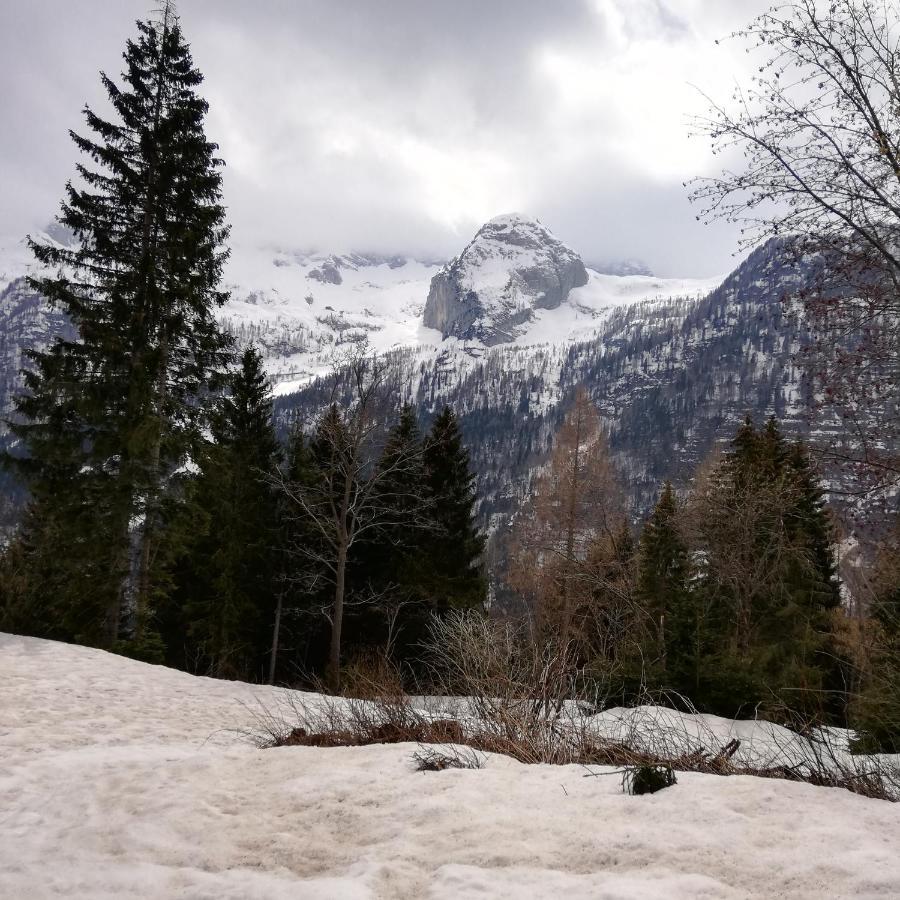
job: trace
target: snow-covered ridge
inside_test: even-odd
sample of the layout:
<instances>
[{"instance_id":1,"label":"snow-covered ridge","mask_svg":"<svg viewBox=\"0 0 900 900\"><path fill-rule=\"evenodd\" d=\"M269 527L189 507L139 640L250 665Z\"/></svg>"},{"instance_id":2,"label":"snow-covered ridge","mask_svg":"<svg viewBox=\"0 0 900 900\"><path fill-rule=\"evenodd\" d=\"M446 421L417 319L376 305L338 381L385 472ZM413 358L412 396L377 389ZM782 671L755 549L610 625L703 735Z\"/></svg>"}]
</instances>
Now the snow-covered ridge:
<instances>
[{"instance_id":1,"label":"snow-covered ridge","mask_svg":"<svg viewBox=\"0 0 900 900\"><path fill-rule=\"evenodd\" d=\"M501 341L525 347L582 340L599 331L610 308L645 300L706 294L719 280L664 279L641 275L603 275L584 268L576 253L557 241L543 224L522 215L501 216L486 224L457 259L460 282L483 298L478 326L454 331L451 338L426 325L426 303L436 278L454 265L399 256L355 253L319 253L237 244L226 266L225 286L231 294L219 317L241 342L258 344L279 392L290 392L327 371L343 347L364 341L377 353L409 348L428 361L443 352L455 357L478 352L486 346ZM8 364L0 362L10 384L21 364L21 350L39 345L43 328L49 338L62 327L51 310L42 311L39 324L24 321L42 306L20 278L35 267L24 239L0 240L0 293L15 282L15 288L0 309L0 343L7 347ZM514 317L519 308L519 321L504 332L497 324ZM8 398L0 396L0 412L8 412ZM58 230L43 237L64 241ZM511 282L510 271L526 274Z\"/></svg>"},{"instance_id":2,"label":"snow-covered ridge","mask_svg":"<svg viewBox=\"0 0 900 900\"><path fill-rule=\"evenodd\" d=\"M251 900L427 897L436 900L496 897L529 900L559 895L569 898L795 898L895 896L900 877L900 819L895 805L838 790L775 780L680 773L676 785L651 796L623 795L620 774L597 767L603 777L586 777L582 766L531 766L488 754L482 770L413 771L414 743L340 748L290 747L259 751L246 736L263 704L271 710L288 698L282 689L197 677L78 646L0 634L0 791L5 800L0 825L0 896L30 898L215 897Z\"/></svg>"},{"instance_id":3,"label":"snow-covered ridge","mask_svg":"<svg viewBox=\"0 0 900 900\"><path fill-rule=\"evenodd\" d=\"M396 256L389 257L355 254L305 254L251 247L237 247L226 269L226 287L232 297L221 311L221 319L242 343L251 341L259 345L266 358L270 373L284 391L328 370L331 360L342 346L365 341L372 350L382 353L408 346L433 346L440 342L440 335L422 327L422 311L429 281L440 265Z\"/></svg>"}]
</instances>

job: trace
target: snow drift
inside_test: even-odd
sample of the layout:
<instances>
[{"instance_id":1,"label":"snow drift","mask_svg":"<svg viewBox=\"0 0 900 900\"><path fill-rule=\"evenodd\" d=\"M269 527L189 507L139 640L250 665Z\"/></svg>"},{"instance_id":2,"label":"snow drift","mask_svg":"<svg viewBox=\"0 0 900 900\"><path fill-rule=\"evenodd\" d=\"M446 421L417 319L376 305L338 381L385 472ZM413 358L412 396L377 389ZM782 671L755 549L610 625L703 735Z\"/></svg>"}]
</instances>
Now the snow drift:
<instances>
[{"instance_id":1,"label":"snow drift","mask_svg":"<svg viewBox=\"0 0 900 900\"><path fill-rule=\"evenodd\" d=\"M281 690L200 678L93 650L0 634L0 897L410 898L531 897L699 898L895 896L900 877L900 807L837 790L751 778L681 774L676 786L643 798L623 795L618 776L586 778L580 767L528 766L491 756L482 770L417 773L411 764L412 744L330 749L299 747L257 750L243 735L259 699L271 705L286 695Z\"/></svg>"}]
</instances>

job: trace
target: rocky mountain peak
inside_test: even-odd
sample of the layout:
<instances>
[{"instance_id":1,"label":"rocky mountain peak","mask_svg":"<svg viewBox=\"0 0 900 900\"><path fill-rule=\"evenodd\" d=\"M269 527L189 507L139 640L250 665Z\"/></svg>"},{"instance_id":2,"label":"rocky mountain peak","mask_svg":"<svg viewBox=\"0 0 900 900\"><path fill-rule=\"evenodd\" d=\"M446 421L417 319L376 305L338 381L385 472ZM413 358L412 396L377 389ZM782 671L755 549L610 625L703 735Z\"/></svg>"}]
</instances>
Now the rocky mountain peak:
<instances>
[{"instance_id":1,"label":"rocky mountain peak","mask_svg":"<svg viewBox=\"0 0 900 900\"><path fill-rule=\"evenodd\" d=\"M444 337L453 336L490 345L513 341L523 326L533 317L535 309L554 309L567 299L570 289L587 284L588 276L580 257L551 233L539 220L514 213L495 217L482 226L462 253L444 266L433 278L424 312L424 325L441 331Z\"/></svg>"}]
</instances>

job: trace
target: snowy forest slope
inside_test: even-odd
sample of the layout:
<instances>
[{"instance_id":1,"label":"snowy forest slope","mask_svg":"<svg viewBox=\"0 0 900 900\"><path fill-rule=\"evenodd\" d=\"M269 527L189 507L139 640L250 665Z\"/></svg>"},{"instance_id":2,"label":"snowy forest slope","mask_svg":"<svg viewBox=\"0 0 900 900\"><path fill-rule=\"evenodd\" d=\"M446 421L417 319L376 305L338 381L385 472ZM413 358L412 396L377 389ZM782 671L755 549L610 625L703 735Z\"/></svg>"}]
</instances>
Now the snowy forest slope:
<instances>
[{"instance_id":1,"label":"snowy forest slope","mask_svg":"<svg viewBox=\"0 0 900 900\"><path fill-rule=\"evenodd\" d=\"M475 338L447 337L422 323L430 286L447 267L397 256L305 253L245 247L234 254L227 274L230 299L219 316L241 345L257 344L276 387L278 420L283 427L296 418L314 419L329 389L325 380L336 355L362 344L396 362L398 395L415 404L426 421L446 402L458 410L479 479L483 523L498 521L515 509L546 453L576 384L583 383L600 409L638 518L653 504L663 478L682 485L716 443L728 438L745 415L778 417L789 436L841 437L840 423L819 411L815 436L809 431L810 394L795 359L806 338L801 322L791 320L781 301L785 292L801 284L805 273L786 264L774 241L757 249L724 280L660 279L647 274L609 275L587 269L587 284L572 288L554 308L533 307L506 341L490 346ZM0 417L10 415L12 395L19 389L24 350L43 345L68 325L35 294L21 277L30 264L20 242L7 242L0 253ZM494 278L509 263L491 240L476 256ZM546 231L528 219L515 220L528 238ZM554 239L552 250L578 262L578 257ZM479 247L477 235L465 252ZM842 473L826 473L838 484Z\"/></svg>"},{"instance_id":2,"label":"snowy forest slope","mask_svg":"<svg viewBox=\"0 0 900 900\"><path fill-rule=\"evenodd\" d=\"M397 388L420 409L432 410L447 402L458 411L478 471L485 519L504 519L527 493L535 467L545 458L575 387L583 383L600 411L637 517L650 510L664 478L683 485L716 444L729 439L747 414L761 420L774 414L790 436L849 440L838 419L819 409L813 434L809 413L812 394L795 357L808 338L802 322L790 316L781 298L804 280L805 272L786 263L779 243L771 242L755 250L724 281L701 298L685 296L640 301L608 308L589 333L564 340L530 344L511 343L484 349L463 348L447 340L436 356L412 348L393 353L402 374ZM316 384L279 398L276 409L282 420L307 415L323 403L326 384ZM842 472L825 473L839 484Z\"/></svg>"}]
</instances>

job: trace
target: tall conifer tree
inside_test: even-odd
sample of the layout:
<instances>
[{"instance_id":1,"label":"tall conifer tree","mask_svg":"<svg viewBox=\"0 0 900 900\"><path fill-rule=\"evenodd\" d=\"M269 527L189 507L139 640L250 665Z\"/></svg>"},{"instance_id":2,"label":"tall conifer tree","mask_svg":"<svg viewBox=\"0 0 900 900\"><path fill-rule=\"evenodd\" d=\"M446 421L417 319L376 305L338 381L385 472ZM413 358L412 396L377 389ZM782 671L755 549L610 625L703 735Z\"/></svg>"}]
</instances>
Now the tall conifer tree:
<instances>
[{"instance_id":1,"label":"tall conifer tree","mask_svg":"<svg viewBox=\"0 0 900 900\"><path fill-rule=\"evenodd\" d=\"M737 707L775 703L779 714L789 711L840 722L843 714L842 664L835 647L833 616L841 603L832 549L831 526L821 490L802 444L788 444L772 419L760 430L749 419L741 426L725 458L712 475L708 486L694 500L695 535L703 560L701 583L697 585L722 631L717 660L711 667L711 705L724 714L733 714Z\"/></svg>"},{"instance_id":2,"label":"tall conifer tree","mask_svg":"<svg viewBox=\"0 0 900 900\"><path fill-rule=\"evenodd\" d=\"M189 602L186 612L189 631L208 670L214 674L255 679L263 675L270 646L278 583L279 496L270 479L280 457L273 426L271 389L259 353L250 347L242 354L240 367L231 380L231 389L213 429L214 442L203 462L194 497L209 521L206 533L191 546L185 570L189 575L183 590Z\"/></svg>"},{"instance_id":3,"label":"tall conifer tree","mask_svg":"<svg viewBox=\"0 0 900 900\"><path fill-rule=\"evenodd\" d=\"M177 506L179 474L198 445L227 345L213 314L226 297L219 289L227 230L220 201L221 165L203 131L207 105L196 92L203 78L194 66L171 1L166 0L157 20L139 22L137 38L127 43L121 84L101 75L114 115L108 120L85 108L89 136L71 134L86 161L77 166L77 181L68 185L58 220L76 234L75 248L32 242L35 257L53 273L32 279L36 289L66 312L78 330L75 340L58 339L46 352L34 352L14 429L23 442L27 457L22 468L33 497L31 521L25 540L36 570L42 565L39 544L50 536L56 543L56 605L66 612L68 638L110 646L125 636L138 644L149 641L154 601L166 590L166 526Z\"/></svg>"},{"instance_id":4,"label":"tall conifer tree","mask_svg":"<svg viewBox=\"0 0 900 900\"><path fill-rule=\"evenodd\" d=\"M425 441L423 455L427 496L435 529L428 540L426 550L428 561L428 590L439 609L477 607L486 599L486 582L480 567L486 541L476 525L475 515L476 501L475 476L470 467L469 453L463 442L457 418L452 409L446 406L434 421Z\"/></svg>"},{"instance_id":5,"label":"tall conifer tree","mask_svg":"<svg viewBox=\"0 0 900 900\"><path fill-rule=\"evenodd\" d=\"M699 686L700 636L699 607L690 591L690 566L688 550L679 530L677 499L671 484L666 482L654 511L644 525L640 539L636 596L639 604L650 617L665 680L669 687L687 691L689 685Z\"/></svg>"},{"instance_id":6,"label":"tall conifer tree","mask_svg":"<svg viewBox=\"0 0 900 900\"><path fill-rule=\"evenodd\" d=\"M379 502L384 508L381 525L371 537L358 561L366 572L359 573L369 579L376 590L391 589L408 592L415 584L424 541L423 526L430 510L423 507L422 496L425 489L422 438L414 409L408 404L402 408L398 422L391 430L378 464L379 469L386 474L378 487Z\"/></svg>"}]
</instances>

